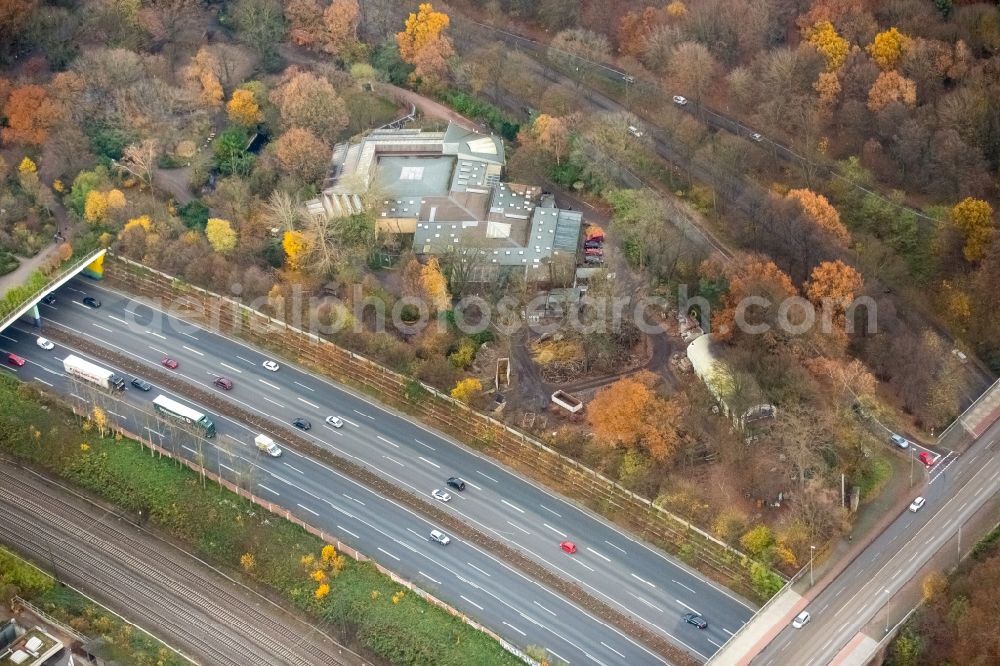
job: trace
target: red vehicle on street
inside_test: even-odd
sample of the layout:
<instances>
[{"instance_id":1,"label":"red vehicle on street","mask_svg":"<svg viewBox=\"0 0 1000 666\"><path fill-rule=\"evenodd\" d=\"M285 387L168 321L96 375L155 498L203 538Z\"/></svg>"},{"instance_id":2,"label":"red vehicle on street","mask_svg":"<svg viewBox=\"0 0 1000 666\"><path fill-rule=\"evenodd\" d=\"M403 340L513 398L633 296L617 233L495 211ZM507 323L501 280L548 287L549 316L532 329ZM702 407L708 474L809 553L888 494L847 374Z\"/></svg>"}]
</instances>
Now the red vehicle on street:
<instances>
[{"instance_id":1,"label":"red vehicle on street","mask_svg":"<svg viewBox=\"0 0 1000 666\"><path fill-rule=\"evenodd\" d=\"M566 552L571 554L576 553L577 547L574 542L568 541L564 541L560 543L561 549Z\"/></svg>"},{"instance_id":2,"label":"red vehicle on street","mask_svg":"<svg viewBox=\"0 0 1000 666\"><path fill-rule=\"evenodd\" d=\"M177 369L179 365L177 361L168 357L161 360L162 365L170 369Z\"/></svg>"},{"instance_id":3,"label":"red vehicle on street","mask_svg":"<svg viewBox=\"0 0 1000 666\"><path fill-rule=\"evenodd\" d=\"M8 363L20 367L25 365L26 361L25 359L13 353L9 353L7 357Z\"/></svg>"},{"instance_id":4,"label":"red vehicle on street","mask_svg":"<svg viewBox=\"0 0 1000 666\"><path fill-rule=\"evenodd\" d=\"M928 467L933 466L938 459L929 452L924 451L919 454L919 460Z\"/></svg>"}]
</instances>

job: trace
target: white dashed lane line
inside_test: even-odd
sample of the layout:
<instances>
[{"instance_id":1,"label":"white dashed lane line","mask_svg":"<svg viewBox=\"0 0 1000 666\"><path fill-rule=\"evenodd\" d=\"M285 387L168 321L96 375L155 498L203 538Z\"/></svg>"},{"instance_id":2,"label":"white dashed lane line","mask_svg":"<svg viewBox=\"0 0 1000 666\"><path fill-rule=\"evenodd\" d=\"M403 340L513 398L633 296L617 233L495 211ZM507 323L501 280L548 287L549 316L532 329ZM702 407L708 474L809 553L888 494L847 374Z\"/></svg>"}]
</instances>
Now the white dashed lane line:
<instances>
[{"instance_id":1,"label":"white dashed lane line","mask_svg":"<svg viewBox=\"0 0 1000 666\"><path fill-rule=\"evenodd\" d=\"M644 579L633 573L632 572L631 576L636 579L643 583L644 583L655 589L656 585Z\"/></svg>"},{"instance_id":2,"label":"white dashed lane line","mask_svg":"<svg viewBox=\"0 0 1000 666\"><path fill-rule=\"evenodd\" d=\"M164 340L168 339L166 337L158 333L148 330L146 330L145 333L151 335L152 335L163 340Z\"/></svg>"},{"instance_id":3,"label":"white dashed lane line","mask_svg":"<svg viewBox=\"0 0 1000 666\"><path fill-rule=\"evenodd\" d=\"M439 585L441 585L441 582L435 579L423 572L418 570L418 574Z\"/></svg>"},{"instance_id":4,"label":"white dashed lane line","mask_svg":"<svg viewBox=\"0 0 1000 666\"><path fill-rule=\"evenodd\" d=\"M313 408L318 410L319 406L315 404L300 397L297 397L297 400Z\"/></svg>"},{"instance_id":5,"label":"white dashed lane line","mask_svg":"<svg viewBox=\"0 0 1000 666\"><path fill-rule=\"evenodd\" d=\"M474 602L467 598L463 595L460 595L460 598L479 609L481 611L485 610L482 606Z\"/></svg>"},{"instance_id":6,"label":"white dashed lane line","mask_svg":"<svg viewBox=\"0 0 1000 666\"><path fill-rule=\"evenodd\" d=\"M301 383L297 381L293 381L295 384L312 392L316 391L312 388Z\"/></svg>"},{"instance_id":7,"label":"white dashed lane line","mask_svg":"<svg viewBox=\"0 0 1000 666\"><path fill-rule=\"evenodd\" d=\"M234 372L241 374L242 370L236 368L223 362L220 362L220 365Z\"/></svg>"},{"instance_id":8,"label":"white dashed lane line","mask_svg":"<svg viewBox=\"0 0 1000 666\"><path fill-rule=\"evenodd\" d=\"M258 488L259 487L277 496L280 496L280 493L268 487L263 484L258 484Z\"/></svg>"},{"instance_id":9,"label":"white dashed lane line","mask_svg":"<svg viewBox=\"0 0 1000 666\"><path fill-rule=\"evenodd\" d=\"M375 418L358 410L353 410L353 411L363 417L367 418L371 420L375 420Z\"/></svg>"},{"instance_id":10,"label":"white dashed lane line","mask_svg":"<svg viewBox=\"0 0 1000 666\"><path fill-rule=\"evenodd\" d=\"M499 482L494 478L482 472L477 470L476 473L486 478L495 483Z\"/></svg>"},{"instance_id":11,"label":"white dashed lane line","mask_svg":"<svg viewBox=\"0 0 1000 666\"><path fill-rule=\"evenodd\" d=\"M397 561L400 561L400 558L387 551L380 547L378 547L378 550Z\"/></svg>"},{"instance_id":12,"label":"white dashed lane line","mask_svg":"<svg viewBox=\"0 0 1000 666\"><path fill-rule=\"evenodd\" d=\"M588 551L610 563L611 560L607 557L599 552L589 547L586 547Z\"/></svg>"},{"instance_id":13,"label":"white dashed lane line","mask_svg":"<svg viewBox=\"0 0 1000 666\"><path fill-rule=\"evenodd\" d=\"M314 515L314 516L318 516L319 514L315 511L299 503L297 503L297 507L298 506L304 510Z\"/></svg>"},{"instance_id":14,"label":"white dashed lane line","mask_svg":"<svg viewBox=\"0 0 1000 666\"><path fill-rule=\"evenodd\" d=\"M536 601L533 601L533 604L537 606L554 617L557 617L556 613L550 610Z\"/></svg>"},{"instance_id":15,"label":"white dashed lane line","mask_svg":"<svg viewBox=\"0 0 1000 666\"><path fill-rule=\"evenodd\" d=\"M405 467L405 464L389 456L385 455L382 456L382 457L402 467Z\"/></svg>"},{"instance_id":16,"label":"white dashed lane line","mask_svg":"<svg viewBox=\"0 0 1000 666\"><path fill-rule=\"evenodd\" d=\"M543 523L543 526L565 539L567 535L559 530L546 523Z\"/></svg>"},{"instance_id":17,"label":"white dashed lane line","mask_svg":"<svg viewBox=\"0 0 1000 666\"><path fill-rule=\"evenodd\" d=\"M91 322L93 326L103 330L110 333L114 331L113 330L109 328L99 324Z\"/></svg>"},{"instance_id":18,"label":"white dashed lane line","mask_svg":"<svg viewBox=\"0 0 1000 666\"><path fill-rule=\"evenodd\" d=\"M541 508L556 516L562 518L561 514L560 514L549 508L544 505L539 505Z\"/></svg>"},{"instance_id":19,"label":"white dashed lane line","mask_svg":"<svg viewBox=\"0 0 1000 666\"><path fill-rule=\"evenodd\" d=\"M251 365L256 365L256 363L245 358L241 356L238 355L235 357Z\"/></svg>"},{"instance_id":20,"label":"white dashed lane line","mask_svg":"<svg viewBox=\"0 0 1000 666\"><path fill-rule=\"evenodd\" d=\"M303 474L305 473L301 470L293 466L286 462L283 463L283 464L299 474Z\"/></svg>"},{"instance_id":21,"label":"white dashed lane line","mask_svg":"<svg viewBox=\"0 0 1000 666\"><path fill-rule=\"evenodd\" d=\"M417 439L415 439L416 443L417 443L433 451L437 450L433 447Z\"/></svg>"},{"instance_id":22,"label":"white dashed lane line","mask_svg":"<svg viewBox=\"0 0 1000 666\"><path fill-rule=\"evenodd\" d=\"M399 445L379 435L377 438L378 439L396 448L400 448Z\"/></svg>"},{"instance_id":23,"label":"white dashed lane line","mask_svg":"<svg viewBox=\"0 0 1000 666\"><path fill-rule=\"evenodd\" d=\"M501 499L501 503L502 503L514 509L520 513L525 514L524 510L511 503L504 499Z\"/></svg>"},{"instance_id":24,"label":"white dashed lane line","mask_svg":"<svg viewBox=\"0 0 1000 666\"><path fill-rule=\"evenodd\" d=\"M341 526L340 525L336 525L337 528L341 531L352 536L356 539L360 540L360 536Z\"/></svg>"},{"instance_id":25,"label":"white dashed lane line","mask_svg":"<svg viewBox=\"0 0 1000 666\"><path fill-rule=\"evenodd\" d=\"M267 381L262 379L258 379L259 382L271 387L275 389L281 391L280 387L277 386Z\"/></svg>"},{"instance_id":26,"label":"white dashed lane line","mask_svg":"<svg viewBox=\"0 0 1000 666\"><path fill-rule=\"evenodd\" d=\"M182 345L182 348L186 350L196 354L200 356L204 356L204 353L198 350L192 348L186 345Z\"/></svg>"},{"instance_id":27,"label":"white dashed lane line","mask_svg":"<svg viewBox=\"0 0 1000 666\"><path fill-rule=\"evenodd\" d=\"M440 469L440 465L421 456L418 456L419 459L431 465L436 468Z\"/></svg>"}]
</instances>

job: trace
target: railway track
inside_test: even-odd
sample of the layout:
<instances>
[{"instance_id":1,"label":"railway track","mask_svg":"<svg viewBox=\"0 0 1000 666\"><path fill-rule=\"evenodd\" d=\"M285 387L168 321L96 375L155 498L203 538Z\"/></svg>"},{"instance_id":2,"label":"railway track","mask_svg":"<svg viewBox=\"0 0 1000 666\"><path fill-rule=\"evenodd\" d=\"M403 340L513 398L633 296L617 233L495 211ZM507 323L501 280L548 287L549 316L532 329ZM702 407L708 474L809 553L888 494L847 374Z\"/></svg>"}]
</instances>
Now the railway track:
<instances>
[{"instance_id":1,"label":"railway track","mask_svg":"<svg viewBox=\"0 0 1000 666\"><path fill-rule=\"evenodd\" d=\"M319 665L349 666L365 663L360 657L339 645L322 632L282 610L188 554L152 537L113 513L48 482L31 472L0 461L0 539L34 560L56 569L60 578L95 595L139 625L164 638L194 663L226 666Z\"/></svg>"}]
</instances>

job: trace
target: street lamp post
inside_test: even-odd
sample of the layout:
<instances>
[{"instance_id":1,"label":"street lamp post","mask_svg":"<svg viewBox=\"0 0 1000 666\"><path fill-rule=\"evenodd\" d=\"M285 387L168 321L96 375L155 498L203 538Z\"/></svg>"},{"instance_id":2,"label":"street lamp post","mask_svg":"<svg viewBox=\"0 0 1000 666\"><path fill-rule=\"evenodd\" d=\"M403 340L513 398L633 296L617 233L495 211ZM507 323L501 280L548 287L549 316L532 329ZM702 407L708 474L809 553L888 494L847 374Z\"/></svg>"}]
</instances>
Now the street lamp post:
<instances>
[{"instance_id":1,"label":"street lamp post","mask_svg":"<svg viewBox=\"0 0 1000 666\"><path fill-rule=\"evenodd\" d=\"M885 592L887 596L885 606L885 629L884 633L888 635L889 627L889 602L891 594L889 590L885 588Z\"/></svg>"},{"instance_id":2,"label":"street lamp post","mask_svg":"<svg viewBox=\"0 0 1000 666\"><path fill-rule=\"evenodd\" d=\"M816 548L813 544L810 547L810 587L814 586L814 574L813 565L815 549Z\"/></svg>"}]
</instances>

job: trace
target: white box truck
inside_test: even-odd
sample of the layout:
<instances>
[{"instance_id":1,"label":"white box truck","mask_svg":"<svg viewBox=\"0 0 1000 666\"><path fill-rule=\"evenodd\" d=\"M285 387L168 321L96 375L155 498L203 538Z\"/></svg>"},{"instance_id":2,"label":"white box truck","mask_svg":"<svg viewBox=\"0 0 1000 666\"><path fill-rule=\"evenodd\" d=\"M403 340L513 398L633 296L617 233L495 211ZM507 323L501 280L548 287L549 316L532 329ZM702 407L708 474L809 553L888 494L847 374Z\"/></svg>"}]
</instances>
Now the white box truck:
<instances>
[{"instance_id":1,"label":"white box truck","mask_svg":"<svg viewBox=\"0 0 1000 666\"><path fill-rule=\"evenodd\" d=\"M282 450L276 444L273 439L263 434L259 434L255 438L254 442L258 450L266 453L272 457L278 457L282 455Z\"/></svg>"},{"instance_id":2,"label":"white box truck","mask_svg":"<svg viewBox=\"0 0 1000 666\"><path fill-rule=\"evenodd\" d=\"M69 375L108 389L125 390L125 381L123 377L111 371L73 355L68 355L63 359L64 370Z\"/></svg>"}]
</instances>

